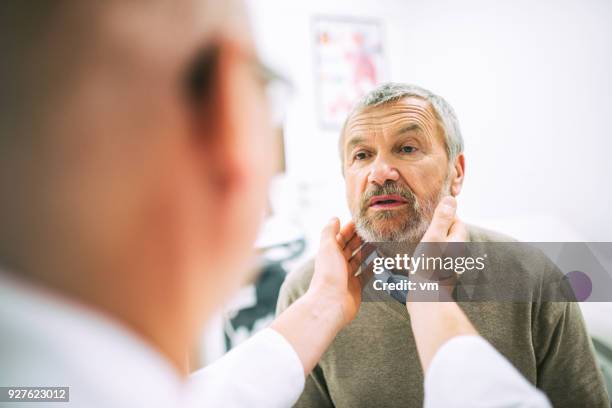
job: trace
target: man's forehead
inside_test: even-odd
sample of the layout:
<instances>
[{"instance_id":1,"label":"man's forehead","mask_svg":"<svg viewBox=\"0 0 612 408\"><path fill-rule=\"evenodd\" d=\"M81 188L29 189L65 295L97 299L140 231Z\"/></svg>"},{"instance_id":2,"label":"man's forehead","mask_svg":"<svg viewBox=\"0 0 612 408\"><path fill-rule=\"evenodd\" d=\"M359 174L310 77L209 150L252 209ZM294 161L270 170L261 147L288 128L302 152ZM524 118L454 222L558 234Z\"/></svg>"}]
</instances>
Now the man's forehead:
<instances>
[{"instance_id":1,"label":"man's forehead","mask_svg":"<svg viewBox=\"0 0 612 408\"><path fill-rule=\"evenodd\" d=\"M424 99L419 97L410 96L391 102L376 106L370 106L356 112L350 117L344 130L344 144L354 137L366 137L370 135L382 132L391 132L409 127L417 131L420 131L434 135L437 131L439 123L436 115L430 103Z\"/></svg>"},{"instance_id":2,"label":"man's forehead","mask_svg":"<svg viewBox=\"0 0 612 408\"><path fill-rule=\"evenodd\" d=\"M419 118L423 120L431 119L435 123L436 117L430 103L422 98L412 96L408 96L399 100L375 106L368 106L354 113L349 120L347 126L347 130L357 127L366 126L378 126L391 125L402 120L413 120Z\"/></svg>"}]
</instances>

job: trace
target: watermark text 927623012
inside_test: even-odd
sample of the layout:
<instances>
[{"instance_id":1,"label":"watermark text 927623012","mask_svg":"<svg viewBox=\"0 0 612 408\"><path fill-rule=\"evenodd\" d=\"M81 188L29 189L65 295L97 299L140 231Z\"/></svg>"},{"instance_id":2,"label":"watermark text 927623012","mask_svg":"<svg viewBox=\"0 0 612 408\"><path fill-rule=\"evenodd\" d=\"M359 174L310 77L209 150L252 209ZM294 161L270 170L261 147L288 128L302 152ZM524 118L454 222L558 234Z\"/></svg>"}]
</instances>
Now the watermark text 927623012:
<instances>
[{"instance_id":1,"label":"watermark text 927623012","mask_svg":"<svg viewBox=\"0 0 612 408\"><path fill-rule=\"evenodd\" d=\"M69 387L60 387L54 386L44 387L28 387L12 386L10 387L0 387L0 402L69 402Z\"/></svg>"}]
</instances>

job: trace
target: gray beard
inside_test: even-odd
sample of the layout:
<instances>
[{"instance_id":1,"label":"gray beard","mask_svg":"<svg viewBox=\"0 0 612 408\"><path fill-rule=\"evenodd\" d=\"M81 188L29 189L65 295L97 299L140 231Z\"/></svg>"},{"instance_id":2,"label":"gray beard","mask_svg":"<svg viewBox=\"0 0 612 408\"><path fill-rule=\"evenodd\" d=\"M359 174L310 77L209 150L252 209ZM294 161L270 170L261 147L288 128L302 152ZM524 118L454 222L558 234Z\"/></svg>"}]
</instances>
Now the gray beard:
<instances>
[{"instance_id":1,"label":"gray beard","mask_svg":"<svg viewBox=\"0 0 612 408\"><path fill-rule=\"evenodd\" d=\"M430 224L430 220L421 217L417 220L405 220L409 222L402 222L403 226L387 232L380 231L376 229L371 221L363 217L359 217L356 222L356 228L359 236L366 242L406 242L419 243Z\"/></svg>"},{"instance_id":2,"label":"gray beard","mask_svg":"<svg viewBox=\"0 0 612 408\"><path fill-rule=\"evenodd\" d=\"M439 193L431 199L427 199L424 203L415 202L410 215L400 220L397 220L398 226L389 231L381 231L376 228L376 219L358 214L354 217L357 231L359 236L366 242L407 242L416 243L420 242L431 222L435 209L437 205L443 197L450 194L450 181L447 177ZM380 211L376 216L377 220L385 219L398 218L393 209L388 211Z\"/></svg>"}]
</instances>

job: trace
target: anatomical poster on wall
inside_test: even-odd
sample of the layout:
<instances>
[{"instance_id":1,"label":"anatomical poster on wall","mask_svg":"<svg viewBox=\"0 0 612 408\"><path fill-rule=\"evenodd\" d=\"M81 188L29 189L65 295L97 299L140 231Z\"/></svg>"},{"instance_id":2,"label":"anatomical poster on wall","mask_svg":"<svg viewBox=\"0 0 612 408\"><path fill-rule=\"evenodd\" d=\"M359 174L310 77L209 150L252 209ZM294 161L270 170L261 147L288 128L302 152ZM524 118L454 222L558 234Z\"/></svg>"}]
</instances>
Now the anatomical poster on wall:
<instances>
[{"instance_id":1,"label":"anatomical poster on wall","mask_svg":"<svg viewBox=\"0 0 612 408\"><path fill-rule=\"evenodd\" d=\"M349 19L334 17L314 17L313 22L315 45L315 79L317 86L317 108L321 127L328 129L339 129L342 125L353 104L362 96L380 83L386 81L385 60L383 50L382 27L378 21Z\"/></svg>"}]
</instances>

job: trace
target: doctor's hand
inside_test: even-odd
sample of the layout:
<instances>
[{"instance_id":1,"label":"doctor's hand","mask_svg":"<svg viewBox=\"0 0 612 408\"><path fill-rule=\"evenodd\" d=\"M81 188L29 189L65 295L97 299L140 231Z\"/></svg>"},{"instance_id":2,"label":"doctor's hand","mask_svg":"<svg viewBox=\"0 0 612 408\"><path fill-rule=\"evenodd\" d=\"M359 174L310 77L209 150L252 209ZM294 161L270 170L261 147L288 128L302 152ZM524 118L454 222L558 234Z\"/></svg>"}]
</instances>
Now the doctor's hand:
<instances>
[{"instance_id":1,"label":"doctor's hand","mask_svg":"<svg viewBox=\"0 0 612 408\"><path fill-rule=\"evenodd\" d=\"M316 258L314 272L311 283L306 295L312 297L328 307L331 312L337 313L337 320L341 327L351 322L358 312L361 301L361 286L359 278L354 275L361 262L361 255L359 251L353 255L363 242L355 230L355 223L351 221L341 228L338 218L333 218L322 231L320 245Z\"/></svg>"},{"instance_id":2,"label":"doctor's hand","mask_svg":"<svg viewBox=\"0 0 612 408\"><path fill-rule=\"evenodd\" d=\"M406 306L409 313L413 335L423 369L426 373L430 364L438 349L447 341L454 337L462 335L477 335L478 333L458 304L452 299L452 292L456 283L457 276L455 272L435 271L417 271L411 281L430 281L439 283L439 293L433 295L430 300L428 293L408 294ZM456 217L456 210L457 204L455 198L449 196L442 199L436 209L431 223L416 251L418 253L424 252L427 257L444 256L458 256L465 248L460 243L468 241L467 227Z\"/></svg>"},{"instance_id":3,"label":"doctor's hand","mask_svg":"<svg viewBox=\"0 0 612 408\"><path fill-rule=\"evenodd\" d=\"M339 220L334 218L323 230L319 249L315 263L315 269L310 286L306 293L291 305L271 323L271 328L277 331L291 344L301 361L306 375L312 370L340 330L356 317L361 301L361 288L359 278L354 276L361 260L359 253L352 257L352 253L363 243L355 231L355 226L351 221L341 229Z\"/></svg>"},{"instance_id":4,"label":"doctor's hand","mask_svg":"<svg viewBox=\"0 0 612 408\"><path fill-rule=\"evenodd\" d=\"M468 237L466 225L456 216L457 204L456 199L450 195L442 198L435 210L432 221L429 227L422 238L422 242L466 242Z\"/></svg>"},{"instance_id":5,"label":"doctor's hand","mask_svg":"<svg viewBox=\"0 0 612 408\"><path fill-rule=\"evenodd\" d=\"M457 204L455 197L447 196L442 199L436 208L430 225L414 253L423 255L428 258L444 258L451 257L455 258L465 256L465 243L468 239L467 227L456 215ZM444 302L453 301L452 293L457 282L458 275L454 270L442 269L421 269L416 270L411 277L411 281L417 284L434 283L440 288L436 291L421 291L417 290L409 293L406 303L409 313L414 304L422 302Z\"/></svg>"}]
</instances>

